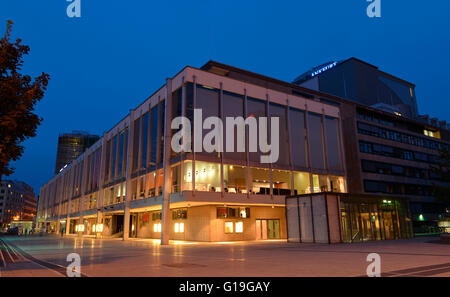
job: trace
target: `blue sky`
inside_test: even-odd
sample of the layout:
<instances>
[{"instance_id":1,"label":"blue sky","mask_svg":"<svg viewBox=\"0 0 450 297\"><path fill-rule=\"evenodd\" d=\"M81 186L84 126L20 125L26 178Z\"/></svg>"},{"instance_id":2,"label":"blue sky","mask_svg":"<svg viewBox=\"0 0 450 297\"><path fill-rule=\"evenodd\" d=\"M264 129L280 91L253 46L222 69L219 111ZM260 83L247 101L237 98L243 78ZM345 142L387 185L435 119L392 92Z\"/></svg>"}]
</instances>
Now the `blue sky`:
<instances>
[{"instance_id":1,"label":"blue sky","mask_svg":"<svg viewBox=\"0 0 450 297\"><path fill-rule=\"evenodd\" d=\"M448 120L450 85L449 81L450 19L446 14L450 11L450 1L427 2L412 0L381 1L381 19L370 19L366 14L367 0L267 1L263 0L219 1L119 1L81 0L82 8L81 19L67 18L66 8L69 3L64 0L3 0L0 4L0 33L4 34L7 19L14 20L13 34L32 48L25 60L24 72L37 76L43 71L52 75L46 95L37 108L37 113L44 118L36 137L26 141L23 158L13 164L17 172L9 178L22 180L33 186L37 192L40 186L53 176L58 134L78 129L101 135L163 84L166 77L171 77L186 65L200 67L210 59L291 82L295 77L314 66L332 60L339 60L354 56L415 84L420 113Z\"/></svg>"}]
</instances>

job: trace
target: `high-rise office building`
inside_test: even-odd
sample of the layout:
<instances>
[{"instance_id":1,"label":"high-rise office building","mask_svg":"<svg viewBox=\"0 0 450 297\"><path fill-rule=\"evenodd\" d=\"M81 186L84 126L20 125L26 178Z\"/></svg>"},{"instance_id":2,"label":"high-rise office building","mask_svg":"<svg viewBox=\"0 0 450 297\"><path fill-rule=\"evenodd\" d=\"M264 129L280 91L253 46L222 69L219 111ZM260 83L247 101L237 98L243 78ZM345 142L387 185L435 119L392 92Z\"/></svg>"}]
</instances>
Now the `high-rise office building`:
<instances>
[{"instance_id":1,"label":"high-rise office building","mask_svg":"<svg viewBox=\"0 0 450 297\"><path fill-rule=\"evenodd\" d=\"M0 183L0 226L5 227L9 226L13 222L17 222L21 224L26 224L27 229L30 229L36 214L37 200L34 191L31 186L21 181L3 180Z\"/></svg>"},{"instance_id":2,"label":"high-rise office building","mask_svg":"<svg viewBox=\"0 0 450 297\"><path fill-rule=\"evenodd\" d=\"M59 135L58 140L57 155L56 160L55 171L55 175L60 172L63 167L69 164L74 160L80 156L84 151L97 141L100 137L97 135L91 135L86 132L82 131L74 131L71 133L66 133Z\"/></svg>"}]
</instances>

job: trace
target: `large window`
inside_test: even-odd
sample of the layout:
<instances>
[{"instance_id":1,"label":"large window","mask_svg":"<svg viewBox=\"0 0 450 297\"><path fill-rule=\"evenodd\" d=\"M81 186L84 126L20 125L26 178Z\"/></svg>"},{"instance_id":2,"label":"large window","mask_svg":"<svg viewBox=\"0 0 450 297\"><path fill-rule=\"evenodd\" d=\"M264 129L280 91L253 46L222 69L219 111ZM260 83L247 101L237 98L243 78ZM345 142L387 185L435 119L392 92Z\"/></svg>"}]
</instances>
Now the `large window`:
<instances>
[{"instance_id":1,"label":"large window","mask_svg":"<svg viewBox=\"0 0 450 297\"><path fill-rule=\"evenodd\" d=\"M117 135L115 135L113 139L113 144L112 151L113 149L112 160L112 180L115 180L116 178L116 168L117 150Z\"/></svg>"},{"instance_id":2,"label":"large window","mask_svg":"<svg viewBox=\"0 0 450 297\"><path fill-rule=\"evenodd\" d=\"M325 119L326 141L327 157L328 169L335 170L341 170L342 168L340 157L339 136L338 123L338 119L326 116Z\"/></svg>"},{"instance_id":3,"label":"large window","mask_svg":"<svg viewBox=\"0 0 450 297\"><path fill-rule=\"evenodd\" d=\"M195 121L201 120L205 121L209 117L219 117L219 90L205 86L197 85L197 91L196 108L202 110L202 119L195 119ZM202 146L202 152L196 154L209 155L214 157L218 157L220 155L216 152L209 153L204 151L204 146ZM211 131L217 127L213 127L210 129L203 129L203 137L202 142L207 138L207 134ZM216 145L215 141L221 141L221 139L215 139L211 144Z\"/></svg>"},{"instance_id":4,"label":"large window","mask_svg":"<svg viewBox=\"0 0 450 297\"><path fill-rule=\"evenodd\" d=\"M249 171L250 175L250 183L251 193L258 194L265 194L269 195L270 193L270 182L269 169L263 168L255 168L251 167Z\"/></svg>"},{"instance_id":5,"label":"large window","mask_svg":"<svg viewBox=\"0 0 450 297\"><path fill-rule=\"evenodd\" d=\"M267 116L266 109L266 103L265 101L248 97L247 106L247 117L255 117L258 122L258 135L259 133L259 118L261 117L265 117ZM260 163L260 158L261 154L259 150L259 145L257 145L258 149L257 148L257 152L249 152L249 161L252 162L256 163ZM251 148L250 147L250 137L246 140L247 142L247 147ZM258 141L259 139L259 134L258 136Z\"/></svg>"},{"instance_id":6,"label":"large window","mask_svg":"<svg viewBox=\"0 0 450 297\"><path fill-rule=\"evenodd\" d=\"M232 93L223 90L223 110L224 132L224 159L245 160L246 156L245 152L238 152L237 148L238 138L238 132L236 128L232 129L235 131L228 131L226 128L226 118L229 117L235 118L236 117L240 117L244 118L244 104L243 96ZM227 145L226 136L231 134L232 132L234 135L234 152L230 152L226 151L226 143ZM245 140L245 131L243 131L243 140Z\"/></svg>"},{"instance_id":7,"label":"large window","mask_svg":"<svg viewBox=\"0 0 450 297\"><path fill-rule=\"evenodd\" d=\"M312 113L308 113L308 130L310 143L309 147L311 163L311 168L323 169L324 167L323 141L322 132L322 116L318 114Z\"/></svg>"},{"instance_id":8,"label":"large window","mask_svg":"<svg viewBox=\"0 0 450 297\"><path fill-rule=\"evenodd\" d=\"M162 101L159 106L160 110L160 117L158 122L159 126L160 139L159 144L159 150L158 154L157 163L159 164L163 162L163 154L164 150L163 145L164 147L164 141L165 117L165 101Z\"/></svg>"},{"instance_id":9,"label":"large window","mask_svg":"<svg viewBox=\"0 0 450 297\"><path fill-rule=\"evenodd\" d=\"M144 169L147 167L147 163L148 143L148 132L149 118L149 114L147 111L142 117L142 137L141 156L141 168Z\"/></svg>"},{"instance_id":10,"label":"large window","mask_svg":"<svg viewBox=\"0 0 450 297\"><path fill-rule=\"evenodd\" d=\"M223 167L224 177L224 191L228 193L247 193L247 189L246 174L247 176L246 168L242 166L230 165L225 165L225 163Z\"/></svg>"},{"instance_id":11,"label":"large window","mask_svg":"<svg viewBox=\"0 0 450 297\"><path fill-rule=\"evenodd\" d=\"M118 151L119 149L118 164L118 172L117 177L118 179L122 178L124 171L123 165L124 155L125 139L125 135L124 131L122 131L119 136L119 146Z\"/></svg>"},{"instance_id":12,"label":"large window","mask_svg":"<svg viewBox=\"0 0 450 297\"><path fill-rule=\"evenodd\" d=\"M183 190L191 191L193 187L192 186L193 180L192 165L192 161L186 161L184 164L183 183Z\"/></svg>"},{"instance_id":13,"label":"large window","mask_svg":"<svg viewBox=\"0 0 450 297\"><path fill-rule=\"evenodd\" d=\"M172 166L171 169L171 192L173 193L180 192L181 178L181 168L179 164L178 165Z\"/></svg>"},{"instance_id":14,"label":"large window","mask_svg":"<svg viewBox=\"0 0 450 297\"><path fill-rule=\"evenodd\" d=\"M313 189L315 193L320 192L325 192L329 191L327 177L326 175L321 175L313 174Z\"/></svg>"},{"instance_id":15,"label":"large window","mask_svg":"<svg viewBox=\"0 0 450 297\"><path fill-rule=\"evenodd\" d=\"M310 178L310 177L309 173L305 172L294 172L294 187L296 194L302 194L311 193Z\"/></svg>"},{"instance_id":16,"label":"large window","mask_svg":"<svg viewBox=\"0 0 450 297\"><path fill-rule=\"evenodd\" d=\"M149 197L154 197L156 194L156 181L155 183L156 177L156 172L152 172L147 175L147 188L148 186L147 195Z\"/></svg>"},{"instance_id":17,"label":"large window","mask_svg":"<svg viewBox=\"0 0 450 297\"><path fill-rule=\"evenodd\" d=\"M221 192L220 167L220 163L212 163L196 161L195 165L195 190L199 191Z\"/></svg>"},{"instance_id":18,"label":"large window","mask_svg":"<svg viewBox=\"0 0 450 297\"><path fill-rule=\"evenodd\" d=\"M286 106L281 105L273 103L270 103L269 107L270 117L278 117L279 123L279 131L270 131L269 137L275 133L279 133L279 156L276 164L287 166L290 165L289 156L289 143L288 130L286 116ZM270 144L273 142L270 140Z\"/></svg>"},{"instance_id":19,"label":"large window","mask_svg":"<svg viewBox=\"0 0 450 297\"><path fill-rule=\"evenodd\" d=\"M330 188L332 192L339 192L344 193L346 192L345 181L344 177L340 176L329 176L330 184Z\"/></svg>"},{"instance_id":20,"label":"large window","mask_svg":"<svg viewBox=\"0 0 450 297\"><path fill-rule=\"evenodd\" d=\"M291 175L290 171L281 170L275 169L272 170L273 186L273 194L276 195L290 195L291 193Z\"/></svg>"},{"instance_id":21,"label":"large window","mask_svg":"<svg viewBox=\"0 0 450 297\"><path fill-rule=\"evenodd\" d=\"M134 121L133 144L133 149L132 166L132 170L134 173L137 169L138 171L138 159L139 147L140 133L141 135L140 128L140 118L139 118Z\"/></svg>"},{"instance_id":22,"label":"large window","mask_svg":"<svg viewBox=\"0 0 450 297\"><path fill-rule=\"evenodd\" d=\"M305 133L304 112L300 110L294 109L290 109L290 126L292 138L291 142L292 144L292 160L294 166L302 168L307 167L306 160L306 148Z\"/></svg>"},{"instance_id":23,"label":"large window","mask_svg":"<svg viewBox=\"0 0 450 297\"><path fill-rule=\"evenodd\" d=\"M157 154L158 134L158 112L159 108L157 104L156 106L151 109L151 153L150 162L151 166L156 166L157 158Z\"/></svg>"}]
</instances>

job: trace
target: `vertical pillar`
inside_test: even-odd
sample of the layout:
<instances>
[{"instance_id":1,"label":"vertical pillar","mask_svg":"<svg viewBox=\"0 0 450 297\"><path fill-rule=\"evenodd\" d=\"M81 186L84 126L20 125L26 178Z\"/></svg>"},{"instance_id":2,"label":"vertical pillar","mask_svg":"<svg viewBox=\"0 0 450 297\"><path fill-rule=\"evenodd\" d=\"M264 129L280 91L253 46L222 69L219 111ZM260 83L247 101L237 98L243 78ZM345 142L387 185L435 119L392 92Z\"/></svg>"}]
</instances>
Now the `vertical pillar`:
<instances>
[{"instance_id":1,"label":"vertical pillar","mask_svg":"<svg viewBox=\"0 0 450 297\"><path fill-rule=\"evenodd\" d=\"M246 163L246 174L247 194L247 198L250 198L250 191L253 189L250 189L250 172L249 145L249 129L247 125L245 125L245 143ZM244 118L247 119L248 115L248 106L247 89L244 89Z\"/></svg>"},{"instance_id":2,"label":"vertical pillar","mask_svg":"<svg viewBox=\"0 0 450 297\"><path fill-rule=\"evenodd\" d=\"M106 156L106 143L107 145L106 137L106 133L103 134L102 141L101 150L100 165L98 177L98 186L97 207L97 219L96 224L102 224L103 217L102 215L102 211L104 195L104 191L103 187L105 178ZM101 235L96 232L95 235L98 239Z\"/></svg>"},{"instance_id":3,"label":"vertical pillar","mask_svg":"<svg viewBox=\"0 0 450 297\"><path fill-rule=\"evenodd\" d=\"M271 124L270 107L270 99L269 94L266 94L266 116L268 120L267 123L267 138L268 140L270 135L271 137ZM272 200L273 198L273 181L272 162L270 162L269 165L269 172L270 190L270 194ZM270 139L270 140L272 144L272 139Z\"/></svg>"},{"instance_id":4,"label":"vertical pillar","mask_svg":"<svg viewBox=\"0 0 450 297\"><path fill-rule=\"evenodd\" d=\"M291 195L294 195L295 191L295 187L294 170L293 156L292 151L293 153L292 140L292 129L290 119L290 103L288 98L287 97L286 104L287 102L286 109L286 118L288 133L288 144L289 158L289 162L291 173L290 172L291 186Z\"/></svg>"},{"instance_id":5,"label":"vertical pillar","mask_svg":"<svg viewBox=\"0 0 450 297\"><path fill-rule=\"evenodd\" d=\"M326 179L327 181L327 191L331 191L332 193L333 189L331 187L331 183L329 175L328 161L327 150L327 140L326 131L327 133L326 127L325 110L326 109L322 108L322 116L321 114L322 122L322 140L323 144L322 148L323 148L324 163L324 167L327 173ZM319 181L319 185L320 187L320 183Z\"/></svg>"},{"instance_id":6,"label":"vertical pillar","mask_svg":"<svg viewBox=\"0 0 450 297\"><path fill-rule=\"evenodd\" d=\"M219 155L220 153L220 173L221 193L222 198L224 195L224 179L223 160L223 153L225 150L223 146L224 146L223 139L224 135L223 134L223 128L225 127L222 127L222 134L219 138L220 146ZM220 82L219 109L219 116L223 124L223 84L224 83Z\"/></svg>"},{"instance_id":7,"label":"vertical pillar","mask_svg":"<svg viewBox=\"0 0 450 297\"><path fill-rule=\"evenodd\" d=\"M192 196L195 196L196 188L196 158L195 137L195 129L193 134L194 136L192 140L191 138L192 152L193 159L192 164ZM197 77L193 76L193 107L195 111L197 105L196 101L197 99L197 89L196 78ZM195 126L195 120L194 111L193 112L193 119L194 123L193 123ZM190 127L194 129L196 128L192 127Z\"/></svg>"},{"instance_id":8,"label":"vertical pillar","mask_svg":"<svg viewBox=\"0 0 450 297\"><path fill-rule=\"evenodd\" d=\"M181 195L182 195L184 188L184 172L185 170L184 165L185 167L184 161L186 152L183 149L180 154L180 178L179 185L180 185L178 190L180 194ZM182 92L181 101L182 99L181 108L181 116L186 117L186 89L185 78L183 75L182 80ZM183 146L186 141L186 136L188 136L184 134L183 133L182 138Z\"/></svg>"},{"instance_id":9,"label":"vertical pillar","mask_svg":"<svg viewBox=\"0 0 450 297\"><path fill-rule=\"evenodd\" d=\"M307 159L308 163L307 165L309 170L310 176L310 193L312 193L314 192L314 188L312 172L311 160L310 147L309 127L309 123L308 118L309 118L308 111L308 107L306 103L305 105L305 118L304 116L306 134L306 138L307 146L306 144Z\"/></svg>"},{"instance_id":10,"label":"vertical pillar","mask_svg":"<svg viewBox=\"0 0 450 297\"><path fill-rule=\"evenodd\" d=\"M80 173L81 186L80 192L79 211L79 224L84 224L83 210L83 206L84 202L86 189L88 173L88 150L84 153L83 157L82 166L83 169L81 175ZM81 238L83 234L83 233L79 232L78 234Z\"/></svg>"},{"instance_id":11,"label":"vertical pillar","mask_svg":"<svg viewBox=\"0 0 450 297\"><path fill-rule=\"evenodd\" d=\"M127 159L126 166L126 170L125 175L126 179L125 184L126 182L126 192L124 204L124 212L123 233L123 240L127 240L129 238L130 220L130 210L129 205L131 198L131 179L132 163L134 140L133 135L134 137L134 132L135 114L135 110L130 110L129 122L128 127L127 152L126 161Z\"/></svg>"},{"instance_id":12,"label":"vertical pillar","mask_svg":"<svg viewBox=\"0 0 450 297\"><path fill-rule=\"evenodd\" d=\"M170 191L171 171L170 167L171 145L171 128L172 108L172 83L171 79L166 79L166 94L165 113L165 117L163 120L165 121L164 130L164 140L163 163L163 195L162 216L161 245L169 245L170 225Z\"/></svg>"}]
</instances>

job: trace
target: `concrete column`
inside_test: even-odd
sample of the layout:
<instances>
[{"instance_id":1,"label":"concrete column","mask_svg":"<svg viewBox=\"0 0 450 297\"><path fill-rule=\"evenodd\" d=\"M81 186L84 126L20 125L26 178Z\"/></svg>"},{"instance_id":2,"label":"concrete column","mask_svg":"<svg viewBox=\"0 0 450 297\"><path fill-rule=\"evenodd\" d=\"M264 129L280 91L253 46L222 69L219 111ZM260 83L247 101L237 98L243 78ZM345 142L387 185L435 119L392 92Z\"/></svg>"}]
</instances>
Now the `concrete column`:
<instances>
[{"instance_id":1,"label":"concrete column","mask_svg":"<svg viewBox=\"0 0 450 297\"><path fill-rule=\"evenodd\" d=\"M172 107L172 83L171 79L166 79L166 94L165 113L165 117L163 120L165 121L163 162L163 195L162 216L161 245L165 245L169 244L170 226L170 201L171 179L170 157L171 155L171 123L172 113L171 115Z\"/></svg>"},{"instance_id":2,"label":"concrete column","mask_svg":"<svg viewBox=\"0 0 450 297\"><path fill-rule=\"evenodd\" d=\"M184 179L185 163L184 161L186 153L183 149L180 154L180 184L179 191L180 195L182 195L184 188ZM182 107L181 116L186 117L186 89L185 78L183 75L182 80ZM188 136L184 134L183 133L182 137L183 146L186 141L186 136Z\"/></svg>"},{"instance_id":3,"label":"concrete column","mask_svg":"<svg viewBox=\"0 0 450 297\"><path fill-rule=\"evenodd\" d=\"M246 178L247 194L247 198L250 198L250 191L252 190L250 187L250 178L249 149L249 129L246 125L245 128L245 143L246 163ZM244 89L244 118L247 119L248 115L248 104L247 91L248 90Z\"/></svg>"},{"instance_id":4,"label":"concrete column","mask_svg":"<svg viewBox=\"0 0 450 297\"><path fill-rule=\"evenodd\" d=\"M83 157L82 165L83 167L83 171L80 177L81 181L80 197L79 206L79 224L83 224L84 217L83 216L83 207L85 196L87 182L88 174L88 155L86 150ZM84 233L79 233L77 234L81 237Z\"/></svg>"},{"instance_id":5,"label":"concrete column","mask_svg":"<svg viewBox=\"0 0 450 297\"><path fill-rule=\"evenodd\" d=\"M129 205L131 198L131 179L132 163L134 140L134 130L135 110L130 110L130 115L129 119L128 132L127 154L126 159L127 159L126 166L126 174L125 172L126 180L126 192L124 204L124 213L123 234L123 240L127 240L129 238L130 220L130 210Z\"/></svg>"},{"instance_id":6,"label":"concrete column","mask_svg":"<svg viewBox=\"0 0 450 297\"><path fill-rule=\"evenodd\" d=\"M60 235L60 218L62 197L61 189L61 179L64 180L64 175L63 175L56 179L55 186L56 186L55 195L55 202L57 203L58 207L57 219L56 226L56 234Z\"/></svg>"},{"instance_id":7,"label":"concrete column","mask_svg":"<svg viewBox=\"0 0 450 297\"><path fill-rule=\"evenodd\" d=\"M102 214L103 200L104 192L103 185L104 185L106 158L106 134L105 132L102 138L102 139L100 165L98 177L98 186L97 207L97 219L96 224L102 224L102 218L103 220ZM97 233L95 233L97 238L102 235Z\"/></svg>"},{"instance_id":8,"label":"concrete column","mask_svg":"<svg viewBox=\"0 0 450 297\"><path fill-rule=\"evenodd\" d=\"M68 197L67 213L66 218L66 227L65 234L68 235L70 234L70 223L71 205L71 201L74 194L73 190L74 186L74 177L76 173L75 168L75 164L72 163L72 165L69 177L70 179L68 185L69 188Z\"/></svg>"},{"instance_id":9,"label":"concrete column","mask_svg":"<svg viewBox=\"0 0 450 297\"><path fill-rule=\"evenodd\" d=\"M293 153L292 136L292 129L290 119L290 103L288 98L286 101L287 105L286 106L286 117L288 133L288 141L289 159L289 163L291 172L290 176L291 182L291 195L294 195L295 191L295 187L294 182L295 184L294 173Z\"/></svg>"},{"instance_id":10,"label":"concrete column","mask_svg":"<svg viewBox=\"0 0 450 297\"><path fill-rule=\"evenodd\" d=\"M266 94L266 116L268 120L267 123L267 138L268 140L270 135L271 137L271 124L270 105L270 98L268 94ZM272 200L273 198L273 175L272 168L273 166L271 161L269 164L269 170L270 190L270 194ZM270 141L272 142L272 138Z\"/></svg>"},{"instance_id":11,"label":"concrete column","mask_svg":"<svg viewBox=\"0 0 450 297\"><path fill-rule=\"evenodd\" d=\"M306 148L308 165L307 165L309 170L310 176L310 193L313 193L314 191L313 183L312 168L311 164L310 147L309 127L309 122L308 120L309 116L308 111L308 107L306 103L305 106L305 118L304 116L306 135Z\"/></svg>"}]
</instances>

